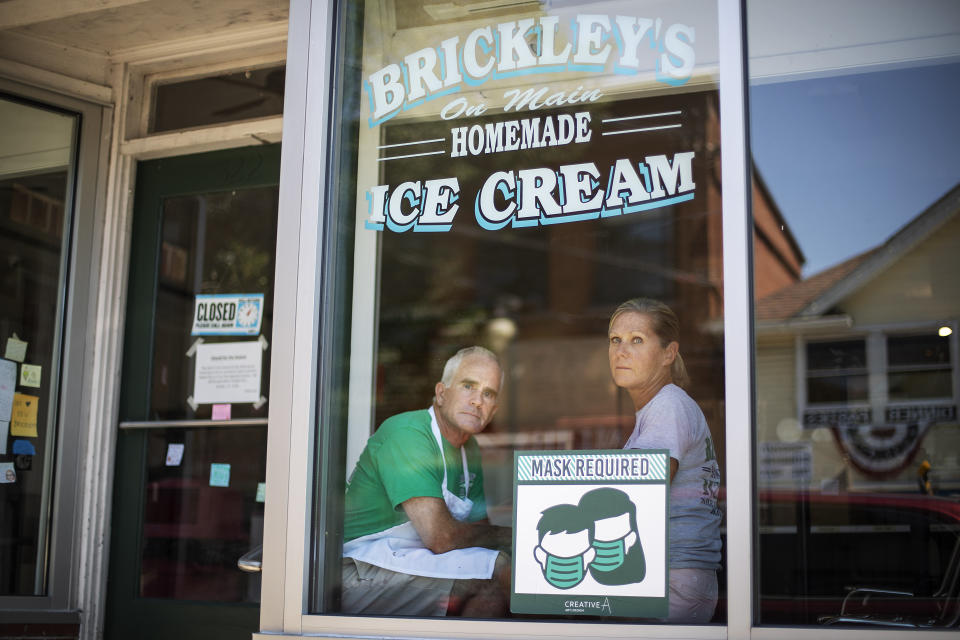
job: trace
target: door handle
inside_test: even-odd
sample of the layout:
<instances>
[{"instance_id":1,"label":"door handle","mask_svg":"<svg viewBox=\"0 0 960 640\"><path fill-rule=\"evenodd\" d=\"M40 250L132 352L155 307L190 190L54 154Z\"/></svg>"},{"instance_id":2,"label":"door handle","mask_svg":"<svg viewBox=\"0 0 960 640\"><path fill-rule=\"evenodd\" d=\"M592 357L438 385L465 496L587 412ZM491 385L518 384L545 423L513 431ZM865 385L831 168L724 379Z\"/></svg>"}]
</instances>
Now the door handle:
<instances>
[{"instance_id":1,"label":"door handle","mask_svg":"<svg viewBox=\"0 0 960 640\"><path fill-rule=\"evenodd\" d=\"M257 573L261 572L262 553L262 544L252 549L237 560L237 565L240 570L250 573Z\"/></svg>"}]
</instances>

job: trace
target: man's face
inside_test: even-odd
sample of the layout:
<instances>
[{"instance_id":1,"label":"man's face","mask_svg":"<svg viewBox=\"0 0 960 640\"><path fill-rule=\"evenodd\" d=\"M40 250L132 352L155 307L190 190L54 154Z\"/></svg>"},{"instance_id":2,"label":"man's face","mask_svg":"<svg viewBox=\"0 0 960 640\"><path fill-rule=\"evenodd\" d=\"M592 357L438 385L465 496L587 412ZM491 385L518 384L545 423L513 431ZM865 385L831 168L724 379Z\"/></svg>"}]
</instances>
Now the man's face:
<instances>
[{"instance_id":1,"label":"man's face","mask_svg":"<svg viewBox=\"0 0 960 640\"><path fill-rule=\"evenodd\" d=\"M464 358L453 377L453 381L449 387L438 382L435 389L438 418L445 426L463 436L470 436L481 432L489 423L497 409L497 399L500 388L501 371L498 365L488 358L481 355L471 355Z\"/></svg>"}]
</instances>

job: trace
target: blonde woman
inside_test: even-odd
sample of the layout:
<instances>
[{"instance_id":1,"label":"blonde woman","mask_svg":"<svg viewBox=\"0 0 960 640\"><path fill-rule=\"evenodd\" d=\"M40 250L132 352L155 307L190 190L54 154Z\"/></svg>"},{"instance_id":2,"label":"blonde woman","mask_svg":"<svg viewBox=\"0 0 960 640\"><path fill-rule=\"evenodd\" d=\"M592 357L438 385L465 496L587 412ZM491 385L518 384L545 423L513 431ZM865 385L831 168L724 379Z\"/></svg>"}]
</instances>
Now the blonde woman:
<instances>
[{"instance_id":1,"label":"blonde woman","mask_svg":"<svg viewBox=\"0 0 960 640\"><path fill-rule=\"evenodd\" d=\"M707 623L713 616L718 594L716 571L719 567L721 545L719 529L721 514L717 502L720 475L709 428L699 405L682 389L689 381L679 350L679 322L676 315L666 304L652 299L636 298L621 304L611 316L608 330L610 367L614 382L630 394L636 414L635 428L623 448L630 449L667 449L670 453L670 546L669 550L670 586L668 622Z\"/></svg>"}]
</instances>

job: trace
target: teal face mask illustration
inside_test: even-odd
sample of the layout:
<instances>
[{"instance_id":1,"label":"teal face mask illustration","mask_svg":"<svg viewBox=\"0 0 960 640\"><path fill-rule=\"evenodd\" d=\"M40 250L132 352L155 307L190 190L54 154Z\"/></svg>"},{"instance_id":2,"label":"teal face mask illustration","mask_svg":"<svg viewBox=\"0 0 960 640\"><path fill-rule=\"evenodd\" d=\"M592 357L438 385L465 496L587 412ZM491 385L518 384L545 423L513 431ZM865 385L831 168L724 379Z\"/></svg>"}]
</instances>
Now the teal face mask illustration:
<instances>
[{"instance_id":1,"label":"teal face mask illustration","mask_svg":"<svg viewBox=\"0 0 960 640\"><path fill-rule=\"evenodd\" d=\"M604 541L594 540L593 547L596 552L596 556L590 567L595 570L604 572L614 570L622 566L625 558L625 540L622 538L614 541Z\"/></svg>"},{"instance_id":2,"label":"teal face mask illustration","mask_svg":"<svg viewBox=\"0 0 960 640\"><path fill-rule=\"evenodd\" d=\"M595 551L591 548L586 549L583 554L565 557L552 554L542 546L538 546L535 550L535 557L540 565L544 576L548 583L560 589L569 589L581 583L587 574L586 567L595 556ZM556 540L546 539L545 542L552 547L556 547Z\"/></svg>"},{"instance_id":3,"label":"teal face mask illustration","mask_svg":"<svg viewBox=\"0 0 960 640\"><path fill-rule=\"evenodd\" d=\"M582 556L577 556L573 558L560 558L552 555L548 555L544 575L548 582L555 587L562 589L566 589L574 587L582 581L585 575L584 565Z\"/></svg>"}]
</instances>

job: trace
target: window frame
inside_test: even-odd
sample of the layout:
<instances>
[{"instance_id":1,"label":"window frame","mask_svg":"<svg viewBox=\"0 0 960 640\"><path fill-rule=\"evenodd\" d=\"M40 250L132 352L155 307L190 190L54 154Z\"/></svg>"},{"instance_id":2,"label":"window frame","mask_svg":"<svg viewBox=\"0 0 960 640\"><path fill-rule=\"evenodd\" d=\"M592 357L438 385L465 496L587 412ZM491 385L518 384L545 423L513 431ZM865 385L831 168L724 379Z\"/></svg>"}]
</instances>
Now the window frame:
<instances>
[{"instance_id":1,"label":"window frame","mask_svg":"<svg viewBox=\"0 0 960 640\"><path fill-rule=\"evenodd\" d=\"M322 350L324 329L320 322L320 309L324 302L322 236L325 225L321 205L328 201L327 183L334 169L330 143L336 138L331 117L336 77L332 60L337 44L335 7L319 0L291 0L290 10L278 233L274 331L271 367L273 379L269 417L266 510L264 540L260 639L278 633L293 635L322 633L381 636L387 627L391 636L437 637L452 636L554 637L568 633L562 622L533 622L376 618L310 614L310 564L316 561L311 532L315 467L317 392L329 370ZM702 638L748 637L753 619L753 439L753 339L750 199L746 108L745 7L743 0L718 0L721 131L725 187L722 194L725 284L725 345L727 458L728 625L684 626L593 624L578 625L578 636L598 638L648 636Z\"/></svg>"},{"instance_id":2,"label":"window frame","mask_svg":"<svg viewBox=\"0 0 960 640\"><path fill-rule=\"evenodd\" d=\"M11 621L33 622L41 615L44 620L68 623L80 622L79 603L82 577L80 567L87 555L86 543L93 527L91 523L92 514L103 509L92 504L94 497L83 493L91 453L100 459L101 452L90 452L85 433L92 394L92 380L84 361L91 353L92 314L97 297L96 264L103 224L102 181L96 179L107 162L103 134L109 125L109 110L95 104L10 80L0 79L0 93L45 108L63 111L77 117L76 143L68 186L70 210L65 213L63 289L59 292L62 310L59 346L59 371L45 372L45 378L59 377L55 417L56 432L50 459L45 461L51 475L50 495L44 498L47 506L45 579L46 589L43 595L0 596L0 608Z\"/></svg>"},{"instance_id":3,"label":"window frame","mask_svg":"<svg viewBox=\"0 0 960 640\"><path fill-rule=\"evenodd\" d=\"M282 160L275 320L271 368L274 382L270 411L261 631L253 637L266 640L278 634L305 637L309 635L452 637L551 637L570 634L564 623L425 619L370 618L308 614L310 598L310 563L314 562L311 525L318 384L328 372L323 362L320 310L323 303L322 204L327 202L327 181L332 172L330 146L333 136L330 116L336 77L330 60L336 47L334 6L319 0L291 0ZM755 409L751 231L746 86L746 23L745 0L717 0L720 44L722 158L724 170L723 209L725 324L727 523L727 625L699 627L644 625L577 625L578 637L654 637L779 639L787 632L791 637L814 640L930 637L930 632L895 629L838 629L819 627L758 627L753 622L756 603L754 556L758 533L754 524Z\"/></svg>"}]
</instances>

